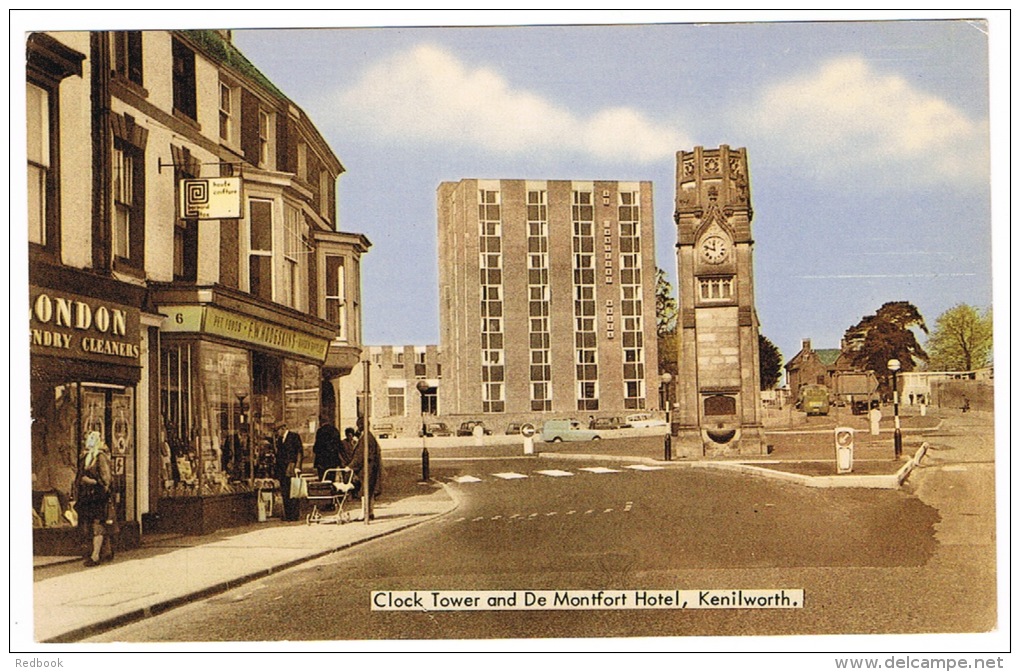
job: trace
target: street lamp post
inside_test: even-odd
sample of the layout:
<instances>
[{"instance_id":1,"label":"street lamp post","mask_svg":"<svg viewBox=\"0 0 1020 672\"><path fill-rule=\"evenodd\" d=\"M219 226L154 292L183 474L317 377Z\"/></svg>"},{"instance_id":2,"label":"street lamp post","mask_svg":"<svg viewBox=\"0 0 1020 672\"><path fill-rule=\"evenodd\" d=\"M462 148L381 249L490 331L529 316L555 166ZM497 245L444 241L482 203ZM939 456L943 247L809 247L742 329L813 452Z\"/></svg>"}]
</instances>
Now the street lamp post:
<instances>
[{"instance_id":1,"label":"street lamp post","mask_svg":"<svg viewBox=\"0 0 1020 672\"><path fill-rule=\"evenodd\" d=\"M671 412L672 408L671 399L669 392L669 387L672 380L671 373L667 372L662 375L661 384L663 404L666 410L665 417L666 418L667 430L664 441L664 457L665 461L671 461L672 457L672 447L671 443L672 435Z\"/></svg>"},{"instance_id":2,"label":"street lamp post","mask_svg":"<svg viewBox=\"0 0 1020 672\"><path fill-rule=\"evenodd\" d=\"M888 369L892 372L893 402L894 408L894 455L898 460L902 454L902 439L899 412L899 401L897 385L897 374L901 367L901 362L897 359L890 359L887 364Z\"/></svg>"},{"instance_id":3,"label":"street lamp post","mask_svg":"<svg viewBox=\"0 0 1020 672\"><path fill-rule=\"evenodd\" d=\"M429 480L429 455L426 444L426 437L427 429L425 421L425 394L428 390L429 386L427 382L423 380L419 380L416 387L420 394L421 400L422 439L423 447L421 456L422 462L422 482L427 483Z\"/></svg>"}]
</instances>

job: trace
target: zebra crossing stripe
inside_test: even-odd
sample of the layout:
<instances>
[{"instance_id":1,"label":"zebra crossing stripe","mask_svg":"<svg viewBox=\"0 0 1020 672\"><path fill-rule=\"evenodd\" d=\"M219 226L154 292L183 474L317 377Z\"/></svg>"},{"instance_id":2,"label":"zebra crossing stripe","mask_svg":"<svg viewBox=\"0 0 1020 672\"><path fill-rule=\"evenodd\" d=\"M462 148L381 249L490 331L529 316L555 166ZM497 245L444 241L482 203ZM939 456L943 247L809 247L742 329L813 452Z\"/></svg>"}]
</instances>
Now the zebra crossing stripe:
<instances>
[{"instance_id":1,"label":"zebra crossing stripe","mask_svg":"<svg viewBox=\"0 0 1020 672\"><path fill-rule=\"evenodd\" d=\"M481 482L481 479L470 475L466 475L464 476L459 476L453 477L453 480L458 483L472 483Z\"/></svg>"},{"instance_id":2,"label":"zebra crossing stripe","mask_svg":"<svg viewBox=\"0 0 1020 672\"><path fill-rule=\"evenodd\" d=\"M620 470L610 468L602 467L585 467L579 469L582 471L586 471L592 473L602 474L611 473L620 473Z\"/></svg>"},{"instance_id":3,"label":"zebra crossing stripe","mask_svg":"<svg viewBox=\"0 0 1020 672\"><path fill-rule=\"evenodd\" d=\"M498 478L506 480L524 479L529 477L526 475L514 472L503 472L491 474Z\"/></svg>"},{"instance_id":4,"label":"zebra crossing stripe","mask_svg":"<svg viewBox=\"0 0 1020 672\"><path fill-rule=\"evenodd\" d=\"M573 476L574 474L570 472L566 471L558 470L552 469L554 470L543 470L535 472L544 475L554 477L560 477Z\"/></svg>"},{"instance_id":5,"label":"zebra crossing stripe","mask_svg":"<svg viewBox=\"0 0 1020 672\"><path fill-rule=\"evenodd\" d=\"M627 465L625 468L638 471L649 471L660 470L664 468L660 466L655 466L640 464L633 465Z\"/></svg>"}]
</instances>

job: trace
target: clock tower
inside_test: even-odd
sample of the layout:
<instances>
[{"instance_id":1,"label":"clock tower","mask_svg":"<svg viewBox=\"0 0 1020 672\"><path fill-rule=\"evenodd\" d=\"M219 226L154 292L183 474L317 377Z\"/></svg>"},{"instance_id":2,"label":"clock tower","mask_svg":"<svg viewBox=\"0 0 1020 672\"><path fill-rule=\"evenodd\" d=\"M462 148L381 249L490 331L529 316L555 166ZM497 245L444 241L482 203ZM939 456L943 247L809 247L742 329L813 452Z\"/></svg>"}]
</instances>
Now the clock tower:
<instances>
[{"instance_id":1,"label":"clock tower","mask_svg":"<svg viewBox=\"0 0 1020 672\"><path fill-rule=\"evenodd\" d=\"M717 149L698 148L677 152L675 219L677 226L678 309L678 378L675 389L677 409L673 422L678 426L677 454L689 457L765 453L761 421L759 354L758 349L759 327L754 300L752 217L746 149L721 146Z\"/></svg>"}]
</instances>

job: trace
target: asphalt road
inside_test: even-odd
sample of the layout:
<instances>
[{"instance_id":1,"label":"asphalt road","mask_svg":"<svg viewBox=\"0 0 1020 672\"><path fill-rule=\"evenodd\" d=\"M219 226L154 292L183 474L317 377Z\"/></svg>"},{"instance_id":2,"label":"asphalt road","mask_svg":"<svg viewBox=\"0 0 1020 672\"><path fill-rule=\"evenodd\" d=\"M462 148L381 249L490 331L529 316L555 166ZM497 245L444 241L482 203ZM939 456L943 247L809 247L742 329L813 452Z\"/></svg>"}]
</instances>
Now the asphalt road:
<instances>
[{"instance_id":1,"label":"asphalt road","mask_svg":"<svg viewBox=\"0 0 1020 672\"><path fill-rule=\"evenodd\" d=\"M819 490L763 479L695 469L632 470L622 463L529 459L501 459L436 463L432 475L446 480L461 504L453 513L405 532L338 553L220 595L96 637L88 641L152 642L383 639L424 639L963 632L988 628L986 577L961 574L957 563L942 561L936 537L939 513L921 499L901 491ZM735 589L804 589L804 608L784 610L698 610L403 612L370 611L372 590L398 590ZM570 477L537 473L546 470L570 472ZM528 478L501 478L515 472ZM600 466L614 471L583 471Z\"/></svg>"}]
</instances>

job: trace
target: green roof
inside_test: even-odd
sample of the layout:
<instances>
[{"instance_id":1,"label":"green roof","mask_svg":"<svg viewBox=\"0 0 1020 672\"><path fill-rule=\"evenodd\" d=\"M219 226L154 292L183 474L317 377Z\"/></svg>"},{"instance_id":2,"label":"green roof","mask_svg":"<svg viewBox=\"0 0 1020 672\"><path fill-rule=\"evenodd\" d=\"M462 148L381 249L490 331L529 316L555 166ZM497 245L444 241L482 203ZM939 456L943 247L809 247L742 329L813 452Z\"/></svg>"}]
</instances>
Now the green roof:
<instances>
[{"instance_id":1,"label":"green roof","mask_svg":"<svg viewBox=\"0 0 1020 672\"><path fill-rule=\"evenodd\" d=\"M819 349L814 351L814 352L821 362L823 364L827 366L834 365L842 351L839 349Z\"/></svg>"},{"instance_id":2,"label":"green roof","mask_svg":"<svg viewBox=\"0 0 1020 672\"><path fill-rule=\"evenodd\" d=\"M223 37L217 30L183 30L179 32L197 44L222 63L232 68L241 74L248 77L282 99L289 101L290 99L281 91L262 73L228 40Z\"/></svg>"}]
</instances>

